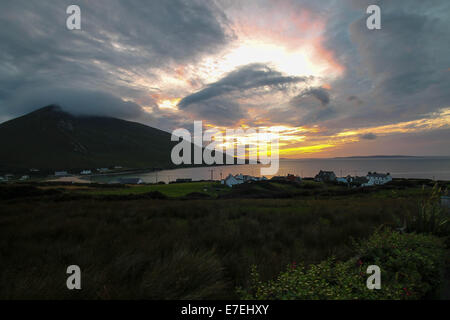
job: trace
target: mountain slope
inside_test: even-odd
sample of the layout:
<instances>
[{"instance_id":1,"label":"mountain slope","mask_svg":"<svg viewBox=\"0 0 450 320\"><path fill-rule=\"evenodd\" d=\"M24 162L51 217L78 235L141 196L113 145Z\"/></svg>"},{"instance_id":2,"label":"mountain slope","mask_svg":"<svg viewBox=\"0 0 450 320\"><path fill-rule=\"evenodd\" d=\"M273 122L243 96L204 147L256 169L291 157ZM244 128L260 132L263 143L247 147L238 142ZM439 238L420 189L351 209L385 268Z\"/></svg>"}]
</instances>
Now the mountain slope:
<instances>
[{"instance_id":1,"label":"mountain slope","mask_svg":"<svg viewBox=\"0 0 450 320\"><path fill-rule=\"evenodd\" d=\"M18 118L0 124L0 169L7 170L20 170L34 168L45 170L76 170L88 168L119 166L135 168L166 168L173 167L170 157L171 148L177 143L170 140L172 134L137 123L113 118L90 116L74 116L64 111L57 106L48 106Z\"/></svg>"}]
</instances>

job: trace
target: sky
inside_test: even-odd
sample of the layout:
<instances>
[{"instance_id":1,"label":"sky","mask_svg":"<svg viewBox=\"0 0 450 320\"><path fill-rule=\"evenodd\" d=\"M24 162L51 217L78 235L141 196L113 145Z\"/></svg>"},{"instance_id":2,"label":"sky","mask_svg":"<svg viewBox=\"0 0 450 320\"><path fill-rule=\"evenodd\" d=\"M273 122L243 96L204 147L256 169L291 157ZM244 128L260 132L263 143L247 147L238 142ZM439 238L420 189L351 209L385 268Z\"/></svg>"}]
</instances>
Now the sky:
<instances>
[{"instance_id":1,"label":"sky","mask_svg":"<svg viewBox=\"0 0 450 320\"><path fill-rule=\"evenodd\" d=\"M143 123L170 132L177 128L192 128L194 120L202 120L205 127L276 129L280 136L280 157L299 158L369 155L450 155L450 2L446 0L216 0L145 0L98 0L94 1L56 0L1 0L0 8L0 123L50 104L57 104L73 114L110 116ZM81 8L81 30L67 30L66 25L66 8L73 3ZM366 27L367 7L376 3L381 9L381 30L370 30Z\"/></svg>"}]
</instances>

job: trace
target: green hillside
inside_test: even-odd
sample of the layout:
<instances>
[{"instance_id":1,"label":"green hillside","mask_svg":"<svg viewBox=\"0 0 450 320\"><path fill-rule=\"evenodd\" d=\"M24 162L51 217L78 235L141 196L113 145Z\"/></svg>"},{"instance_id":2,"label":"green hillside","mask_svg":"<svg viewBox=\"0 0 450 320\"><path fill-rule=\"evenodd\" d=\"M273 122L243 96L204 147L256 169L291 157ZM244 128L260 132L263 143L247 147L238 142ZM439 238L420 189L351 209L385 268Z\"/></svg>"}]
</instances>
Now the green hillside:
<instances>
[{"instance_id":1,"label":"green hillside","mask_svg":"<svg viewBox=\"0 0 450 320\"><path fill-rule=\"evenodd\" d=\"M75 116L65 112L59 106L47 106L31 113L0 124L0 170L9 170L14 171L35 168L42 170L75 170L91 168L118 166L133 168L168 168L173 166L170 159L170 154L172 147L175 143L170 140L171 136L169 133L137 123L108 117L88 116Z\"/></svg>"}]
</instances>

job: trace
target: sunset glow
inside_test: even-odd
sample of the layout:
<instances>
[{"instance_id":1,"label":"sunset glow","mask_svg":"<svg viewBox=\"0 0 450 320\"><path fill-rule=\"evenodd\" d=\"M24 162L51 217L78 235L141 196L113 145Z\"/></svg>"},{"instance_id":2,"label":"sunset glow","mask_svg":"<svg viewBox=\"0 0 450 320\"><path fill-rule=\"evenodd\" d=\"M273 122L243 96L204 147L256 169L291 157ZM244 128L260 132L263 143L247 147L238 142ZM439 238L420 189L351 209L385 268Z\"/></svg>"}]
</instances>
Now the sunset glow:
<instances>
[{"instance_id":1,"label":"sunset glow","mask_svg":"<svg viewBox=\"0 0 450 320\"><path fill-rule=\"evenodd\" d=\"M2 68L9 80L21 74L33 74L30 84L45 83L44 89L26 84L21 88L13 88L19 98L2 97L5 105L26 109L31 105L52 103L58 98L62 105L71 96L82 96L82 92L96 90L109 98L105 101L96 97L83 102L87 111L136 121L170 132L177 128L191 128L193 121L202 121L205 127L220 129L247 128L276 130L279 135L281 156L292 158L315 156L355 155L361 150L368 152L390 153L398 143L404 154L422 153L412 147L417 136L434 147L424 153L447 154L445 145L450 131L450 114L448 52L430 39L430 34L447 29L438 9L429 15L436 23L427 25L430 29L419 33L424 42L409 39L420 39L409 29L400 34L394 19L386 20L382 30L370 31L365 24L366 10L352 3L329 2L325 7L317 1L284 0L280 1L219 1L201 5L205 11L197 15L195 3L184 5L192 9L182 13L191 18L159 26L158 16L141 21L132 15L122 34L102 10L92 10L104 24L93 27L86 24L86 32L69 34L76 45L65 45L55 52L66 52L54 58L71 66L67 71L53 70L61 86L45 76L51 72L23 71L9 59ZM53 99L49 92L60 92L63 83L74 83L73 93ZM386 7L387 15L400 12L398 5L393 3ZM80 57L67 54L67 48L77 48ZM175 6L169 10L150 10L146 13L177 11ZM3 117L6 121L13 115L7 113ZM33 40L43 36L42 32L35 35Z\"/></svg>"}]
</instances>

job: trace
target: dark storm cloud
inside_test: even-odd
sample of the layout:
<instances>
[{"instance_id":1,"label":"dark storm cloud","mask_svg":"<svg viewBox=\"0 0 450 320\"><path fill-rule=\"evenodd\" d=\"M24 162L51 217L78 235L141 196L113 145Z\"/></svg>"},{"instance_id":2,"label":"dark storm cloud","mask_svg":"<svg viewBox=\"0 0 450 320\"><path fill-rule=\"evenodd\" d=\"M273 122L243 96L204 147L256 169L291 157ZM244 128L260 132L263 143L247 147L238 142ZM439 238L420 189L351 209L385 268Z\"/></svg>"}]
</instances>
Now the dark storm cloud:
<instances>
[{"instance_id":1,"label":"dark storm cloud","mask_svg":"<svg viewBox=\"0 0 450 320\"><path fill-rule=\"evenodd\" d=\"M7 1L0 2L0 106L0 116L14 116L27 109L40 107L37 105L21 105L17 103L19 93L24 97L23 101L40 101L42 96L39 92L47 91L50 99L59 104L67 103L67 98L51 90L64 91L68 96L75 97L82 91L112 92L119 97L138 98L148 92L148 88L141 88L133 84L130 74L158 80L158 68L164 68L172 62L183 63L196 60L207 54L213 53L224 46L233 35L226 31L227 19L213 2L173 0L165 1L108 1L104 0L92 1ZM81 9L81 31L70 31L66 29L66 7L71 4L78 4ZM99 105L94 94L87 94L84 103L93 107L76 106L73 102L67 108L76 111L80 108L87 112L104 112L106 104ZM129 104L122 105L125 111L120 111L120 103L111 103L110 116L119 116L124 113L128 114Z\"/></svg>"},{"instance_id":2,"label":"dark storm cloud","mask_svg":"<svg viewBox=\"0 0 450 320\"><path fill-rule=\"evenodd\" d=\"M326 107L314 110L310 110L305 114L297 125L303 126L304 125L309 125L328 120L335 118L338 114L337 110L333 107L329 106L326 106Z\"/></svg>"},{"instance_id":3,"label":"dark storm cloud","mask_svg":"<svg viewBox=\"0 0 450 320\"><path fill-rule=\"evenodd\" d=\"M429 86L437 83L441 80L446 64L449 60L443 55L447 47L430 35L435 35L448 33L444 28L448 28L450 24L443 19L427 16L419 13L385 12L383 16L383 28L377 32L372 32L365 27L365 20L360 20L352 25L350 29L351 34L362 56L362 62L374 80L376 85L390 94L401 95L409 94L424 90ZM436 53L442 54L442 56L436 55Z\"/></svg>"},{"instance_id":4,"label":"dark storm cloud","mask_svg":"<svg viewBox=\"0 0 450 320\"><path fill-rule=\"evenodd\" d=\"M11 101L9 108L11 112L15 112L21 114L29 112L40 107L52 104L60 105L64 110L69 111L75 115L88 115L111 116L127 119L137 119L144 115L141 107L135 103L126 101L107 92L77 89L48 88L28 91L26 93L17 95L17 97Z\"/></svg>"},{"instance_id":5,"label":"dark storm cloud","mask_svg":"<svg viewBox=\"0 0 450 320\"><path fill-rule=\"evenodd\" d=\"M295 125L308 125L332 119L338 115L338 112L334 106L330 106L330 96L329 91L321 87L313 87L304 90L299 94L293 98L291 100L289 104L292 109L291 113L301 113L301 116L299 120L294 120L294 117L289 117L290 121L295 121Z\"/></svg>"},{"instance_id":6,"label":"dark storm cloud","mask_svg":"<svg viewBox=\"0 0 450 320\"><path fill-rule=\"evenodd\" d=\"M450 38L450 1L430 1L408 0L390 1L348 0L335 6L327 25L325 46L334 52L337 59L346 68L346 75L332 83L335 105L342 117L332 125L344 128L384 124L413 120L426 117L432 112L450 105L450 73L448 69L450 59L448 41L443 41ZM371 4L378 4L381 9L382 30L367 30L365 9ZM349 105L346 101L354 102ZM358 97L349 99L345 97Z\"/></svg>"},{"instance_id":7,"label":"dark storm cloud","mask_svg":"<svg viewBox=\"0 0 450 320\"><path fill-rule=\"evenodd\" d=\"M223 126L232 126L240 119L244 118L245 114L242 110L241 106L237 103L231 99L225 99L218 97L207 100L200 103L191 105L189 112L195 119L200 120L207 120L212 123L216 125Z\"/></svg>"},{"instance_id":8,"label":"dark storm cloud","mask_svg":"<svg viewBox=\"0 0 450 320\"><path fill-rule=\"evenodd\" d=\"M304 91L294 99L297 99L309 96L311 96L315 98L320 102L322 106L328 105L330 101L330 96L328 90L327 90L323 88L318 87L314 88L310 88Z\"/></svg>"},{"instance_id":9,"label":"dark storm cloud","mask_svg":"<svg viewBox=\"0 0 450 320\"><path fill-rule=\"evenodd\" d=\"M378 137L374 134L372 133L369 133L361 135L361 138L367 140L374 140Z\"/></svg>"},{"instance_id":10,"label":"dark storm cloud","mask_svg":"<svg viewBox=\"0 0 450 320\"><path fill-rule=\"evenodd\" d=\"M205 88L182 99L179 104L179 107L184 109L193 104L198 104L213 98L243 92L252 89L269 88L272 90L283 90L288 86L294 84L308 81L309 77L303 77L285 76L280 72L276 71L265 65L261 64L250 64L231 72L221 79L220 80L209 85Z\"/></svg>"},{"instance_id":11,"label":"dark storm cloud","mask_svg":"<svg viewBox=\"0 0 450 320\"><path fill-rule=\"evenodd\" d=\"M174 65L194 65L204 57L220 52L234 40L232 15L230 23L222 11L223 1L177 0L151 1L138 0L48 1L1 0L0 6L0 119L4 120L50 103L57 103L74 112L86 112L135 119L161 128L182 125L193 117L229 125L243 118L248 121L258 120L273 124L295 125L317 123L325 130L338 132L342 129L368 127L424 118L435 111L450 106L450 60L448 40L450 36L450 0L355 0L333 1L292 0L298 10L305 8L327 23L322 45L344 69L343 75L335 79L323 78L333 89L314 88L304 91L308 78L287 76L265 65L253 64L237 69L215 82L188 96L192 87L199 88L205 80L194 78L189 81L198 83L188 88L164 88L164 92L159 91L162 71L170 74ZM70 4L79 4L82 11L82 31L68 31L65 25L66 7ZM367 15L365 10L369 4L379 4L382 11L382 30L370 31L365 26ZM179 104L181 111L177 113L157 108L152 93L176 97L186 96ZM138 104L149 106L155 111L152 117L142 111ZM273 8L264 1L256 1L254 6ZM226 1L226 6L240 5L239 1ZM262 113L253 112L250 119L246 111L251 108ZM136 79L144 79L147 84L141 85ZM379 136L372 144L385 137Z\"/></svg>"},{"instance_id":12,"label":"dark storm cloud","mask_svg":"<svg viewBox=\"0 0 450 320\"><path fill-rule=\"evenodd\" d=\"M351 95L353 96L349 96L347 99L347 101L349 101L354 102L357 106L361 106L363 103L362 99L361 101L357 96Z\"/></svg>"}]
</instances>

